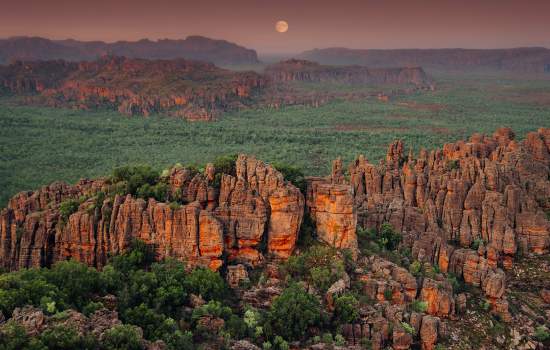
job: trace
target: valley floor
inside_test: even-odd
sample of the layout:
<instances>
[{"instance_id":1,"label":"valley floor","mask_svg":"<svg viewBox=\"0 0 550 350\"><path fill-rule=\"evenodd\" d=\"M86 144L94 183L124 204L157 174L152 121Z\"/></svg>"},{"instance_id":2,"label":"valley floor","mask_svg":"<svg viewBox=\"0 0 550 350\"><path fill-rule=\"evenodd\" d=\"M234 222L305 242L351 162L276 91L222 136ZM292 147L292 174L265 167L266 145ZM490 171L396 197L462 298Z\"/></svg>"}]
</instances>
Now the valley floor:
<instances>
[{"instance_id":1,"label":"valley floor","mask_svg":"<svg viewBox=\"0 0 550 350\"><path fill-rule=\"evenodd\" d=\"M240 111L225 115L220 121L209 123L193 123L161 116L146 118L128 118L113 112L97 111L81 111L21 106L12 99L0 99L0 207L4 207L9 197L20 191L32 189L56 180L72 182L83 176L93 177L108 173L115 167L125 164L149 164L160 168L179 162L186 164L203 164L222 154L241 153L254 154L267 161L291 163L303 168L307 174L328 174L328 160L341 156L346 164L358 154L365 154L372 162L384 157L387 144L399 137L416 152L422 147L433 148L449 142L468 137L475 132L490 133L500 126L512 127L521 139L528 132L550 125L550 80L480 74L462 75L434 74L437 90L396 98L385 103L374 99L356 102L334 102L317 108L297 107Z\"/></svg>"}]
</instances>

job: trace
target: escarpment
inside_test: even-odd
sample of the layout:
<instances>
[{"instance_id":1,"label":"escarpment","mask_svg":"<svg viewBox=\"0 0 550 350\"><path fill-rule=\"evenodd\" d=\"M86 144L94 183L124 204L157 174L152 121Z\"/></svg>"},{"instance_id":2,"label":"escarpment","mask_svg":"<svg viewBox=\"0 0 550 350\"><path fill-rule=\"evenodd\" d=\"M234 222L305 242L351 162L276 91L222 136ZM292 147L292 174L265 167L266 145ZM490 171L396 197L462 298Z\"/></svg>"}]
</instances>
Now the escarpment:
<instances>
[{"instance_id":1,"label":"escarpment","mask_svg":"<svg viewBox=\"0 0 550 350\"><path fill-rule=\"evenodd\" d=\"M255 72L234 72L219 68L210 63L182 59L168 60L150 60L105 56L95 61L87 62L44 61L24 62L19 61L7 66L0 66L0 94L3 89L10 93L25 94L28 101L53 107L69 107L83 109L107 108L115 110L125 115L140 115L147 116L154 113L162 113L191 120L212 120L223 112L243 107L265 84L265 79Z\"/></svg>"},{"instance_id":2,"label":"escarpment","mask_svg":"<svg viewBox=\"0 0 550 350\"><path fill-rule=\"evenodd\" d=\"M358 251L357 227L380 229L386 222L403 235L402 245L409 247L416 261L437 265L442 272L450 272L483 289L496 308L504 307L502 298L506 275L501 269L510 269L517 254L548 253L550 246L550 225L547 214L550 210L550 132L546 128L528 134L524 141L516 141L512 130L502 128L490 136L474 135L468 140L445 145L442 149L429 152L422 150L417 157L406 153L402 141L391 143L385 160L375 166L360 155L350 166L346 174L341 160L334 161L331 176L308 178L305 196L273 167L252 157L239 156L232 171L224 174L209 164L203 173L175 166L162 180L167 187L166 201L119 192L109 179L83 180L72 186L57 182L33 192L23 192L12 198L0 216L0 266L11 269L35 266L48 266L57 261L72 258L94 266L103 266L110 255L124 251L133 239L140 239L154 246L158 258L172 257L216 269L226 261L256 265L269 256L285 259L292 255L305 211L312 218L318 240L338 248ZM63 205L72 201L74 208L69 214Z\"/></svg>"},{"instance_id":3,"label":"escarpment","mask_svg":"<svg viewBox=\"0 0 550 350\"><path fill-rule=\"evenodd\" d=\"M215 173L215 169L210 165L204 175L184 168L173 168L165 180L171 194L185 204L159 202L153 198L145 199L113 193L113 185L106 179L81 181L73 186L55 183L33 192L23 192L12 198L0 217L0 266L11 269L52 265L59 260L74 259L99 268L106 263L109 256L126 251L133 239L139 239L153 246L158 259L171 257L186 261L191 265L199 265L217 269L223 264L226 254L228 261L243 262L253 265L263 261L265 253L278 259L288 257L294 249L303 214L304 198L297 188L284 180L282 174L269 165L242 154L237 160L234 174ZM74 212L64 214L64 205L73 202Z\"/></svg>"},{"instance_id":4,"label":"escarpment","mask_svg":"<svg viewBox=\"0 0 550 350\"><path fill-rule=\"evenodd\" d=\"M316 107L336 99L359 100L378 97L383 92L361 91L347 92L329 91L297 91L289 82L304 81L316 83L334 82L342 84L375 87L392 87L391 94L404 94L420 89L433 88L433 81L419 68L371 69L353 66L343 67L321 66L313 62L292 60L269 66L263 74L250 71L232 71L220 68L210 63L180 59L165 60L157 59L152 60L114 56L104 56L93 61L67 62L62 60L52 61L18 61L0 68L0 95L22 95L27 103L56 107L89 110L106 109L116 111L126 116L161 114L193 121L213 121L224 113L252 107L264 107L277 108L290 105L304 105Z\"/></svg>"},{"instance_id":5,"label":"escarpment","mask_svg":"<svg viewBox=\"0 0 550 350\"><path fill-rule=\"evenodd\" d=\"M268 66L265 71L266 75L275 81L282 82L294 81L311 82L333 82L350 84L355 85L375 85L384 84L405 85L409 84L421 88L434 88L434 83L428 76L421 67L383 68L374 69L362 66L336 66L322 65L316 62L304 60L292 59Z\"/></svg>"},{"instance_id":6,"label":"escarpment","mask_svg":"<svg viewBox=\"0 0 550 350\"><path fill-rule=\"evenodd\" d=\"M357 247L355 228L348 230L356 216L358 228L379 230L386 222L403 235L403 245L411 249L413 259L420 263L437 266L441 272L451 273L483 291L494 312L504 319L510 319L505 293L506 277L504 270L511 268L518 254L547 254L550 247L550 223L548 217L550 210L550 137L548 129L542 129L528 134L523 142L517 142L511 129L501 128L491 136L473 135L469 140L445 145L442 149L429 152L422 150L417 158L410 152L406 155L404 143L396 141L389 146L386 159L377 164L371 164L361 155L349 167L347 177L344 173L341 159L334 162L332 174L325 178L309 178L307 203L320 239L341 248ZM444 292L445 288L436 288L425 279L420 298L428 302L428 313L435 315L454 313L452 293ZM373 293L372 298L380 298L381 292ZM349 242L341 237L352 237Z\"/></svg>"}]
</instances>

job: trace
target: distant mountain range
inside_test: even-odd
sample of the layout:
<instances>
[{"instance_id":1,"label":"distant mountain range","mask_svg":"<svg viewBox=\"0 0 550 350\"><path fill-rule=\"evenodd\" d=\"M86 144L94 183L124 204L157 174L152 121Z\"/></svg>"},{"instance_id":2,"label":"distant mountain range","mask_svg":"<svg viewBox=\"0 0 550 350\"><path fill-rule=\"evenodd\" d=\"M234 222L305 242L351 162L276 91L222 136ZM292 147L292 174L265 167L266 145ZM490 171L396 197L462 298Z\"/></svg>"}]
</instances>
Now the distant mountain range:
<instances>
[{"instance_id":1,"label":"distant mountain range","mask_svg":"<svg viewBox=\"0 0 550 350\"><path fill-rule=\"evenodd\" d=\"M153 41L145 39L137 41L121 41L110 43L99 41L92 41L88 42L73 40L52 40L39 37L16 37L5 39L0 39L0 63L7 63L17 60L25 60L29 61L62 59L71 61L94 60L105 55L124 56L130 58L159 59L168 59L181 58L211 62L218 65L243 64L251 64L258 63L258 57L256 51L224 40L216 40L200 36L190 36L185 39L179 40L172 40L168 39Z\"/></svg>"},{"instance_id":2,"label":"distant mountain range","mask_svg":"<svg viewBox=\"0 0 550 350\"><path fill-rule=\"evenodd\" d=\"M503 71L511 71L535 73L550 73L550 49L539 47L529 48L495 49L363 49L334 48L316 49L304 52L297 57L314 61L322 64L353 65L362 65L370 67L388 67L421 66L427 69L458 70L460 71L469 70L485 69Z\"/></svg>"}]
</instances>

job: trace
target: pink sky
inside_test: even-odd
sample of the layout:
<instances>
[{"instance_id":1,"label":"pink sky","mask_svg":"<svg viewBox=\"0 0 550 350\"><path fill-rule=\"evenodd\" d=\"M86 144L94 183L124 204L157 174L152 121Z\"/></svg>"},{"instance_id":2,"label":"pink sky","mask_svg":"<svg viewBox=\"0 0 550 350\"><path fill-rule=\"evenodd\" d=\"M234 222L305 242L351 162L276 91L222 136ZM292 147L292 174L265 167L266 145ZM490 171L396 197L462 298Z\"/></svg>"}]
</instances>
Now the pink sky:
<instances>
[{"instance_id":1,"label":"pink sky","mask_svg":"<svg viewBox=\"0 0 550 350\"><path fill-rule=\"evenodd\" d=\"M69 38L106 41L169 38L181 38L195 34L229 40L257 50L261 53L298 52L309 49L336 46L359 48L431 48L454 47L487 48L527 46L550 46L550 0L298 0L154 0L0 0L0 36L33 35L57 39ZM273 26L279 18L288 21L290 28L286 34L277 33Z\"/></svg>"}]
</instances>

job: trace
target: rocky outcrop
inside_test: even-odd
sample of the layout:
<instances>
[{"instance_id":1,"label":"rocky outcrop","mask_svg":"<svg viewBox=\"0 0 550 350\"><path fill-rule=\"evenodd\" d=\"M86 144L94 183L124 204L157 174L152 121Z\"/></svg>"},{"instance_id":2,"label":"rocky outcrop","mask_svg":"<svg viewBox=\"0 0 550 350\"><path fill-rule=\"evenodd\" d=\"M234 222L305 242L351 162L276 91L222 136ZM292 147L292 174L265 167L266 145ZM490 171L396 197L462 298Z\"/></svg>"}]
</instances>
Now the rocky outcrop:
<instances>
[{"instance_id":1,"label":"rocky outcrop","mask_svg":"<svg viewBox=\"0 0 550 350\"><path fill-rule=\"evenodd\" d=\"M361 155L349 167L349 177L359 225L364 228L380 228L383 223L389 223L403 235L403 245L410 247L414 259L436 265L444 272L452 272L467 283L482 288L495 313L499 313L505 319L509 318L506 301L504 297L505 273L499 268L510 269L517 252L541 254L548 252L550 245L550 224L545 215L549 208L550 188L549 129L529 133L524 141L518 142L510 129L503 128L496 131L492 136L474 135L469 140L445 145L442 150L435 150L429 153L423 149L415 159L411 151L406 157L404 144L398 140L390 145L385 161L378 165L371 164ZM431 280L425 280L420 298L428 302L430 315L444 316L453 313L454 301L447 285L440 282L443 288L435 288ZM332 179L342 182L341 170L333 171Z\"/></svg>"},{"instance_id":2,"label":"rocky outcrop","mask_svg":"<svg viewBox=\"0 0 550 350\"><path fill-rule=\"evenodd\" d=\"M426 88L431 89L435 86L433 81L429 78L422 68L418 67L394 68L373 69L360 66L325 66L315 62L303 60L291 59L267 66L265 70L266 75L274 81L279 82L299 81L308 82L335 82L356 85L380 85L386 84L405 85L409 84L421 88Z\"/></svg>"},{"instance_id":3,"label":"rocky outcrop","mask_svg":"<svg viewBox=\"0 0 550 350\"><path fill-rule=\"evenodd\" d=\"M28 101L55 107L70 107L82 109L93 109L104 107L117 110L122 114L147 116L153 113L163 113L192 120L213 120L222 112L241 107L265 85L265 79L255 72L234 72L216 67L212 64L182 59L166 60L156 60L134 59L112 56L105 56L94 61L88 62L71 63L63 61L52 61L16 62L7 66L0 66L0 88L16 94L29 93L39 94Z\"/></svg>"},{"instance_id":4,"label":"rocky outcrop","mask_svg":"<svg viewBox=\"0 0 550 350\"><path fill-rule=\"evenodd\" d=\"M472 244L482 242L480 251L491 267L501 266L508 267L517 251L540 253L548 252L550 245L550 226L544 212L549 208L548 200L550 193L548 143L548 129L543 129L529 134L523 142L516 141L510 129L499 129L492 137L473 135L468 142L460 141L429 153L423 149L416 158L410 153L406 158L403 144L397 141L389 147L386 161L379 165L370 164L364 157L358 157L349 167L350 179L353 190L359 225L368 228L379 228L382 223L388 222L407 237L406 241L422 255L426 254L443 268L447 265L454 247L469 248Z\"/></svg>"},{"instance_id":5,"label":"rocky outcrop","mask_svg":"<svg viewBox=\"0 0 550 350\"><path fill-rule=\"evenodd\" d=\"M360 100L367 98L379 98L382 93L359 91L350 92L328 91L299 91L287 82L295 80L306 80L315 82L336 81L346 85L360 84L374 86L400 86L400 89L392 89L391 94L406 94L422 88L433 88L433 84L421 68L370 69L362 67L324 67L311 62L290 61L269 67L264 75L251 71L231 71L217 67L210 63L181 59L140 59L129 56L103 56L93 61L70 62L66 61L16 61L6 66L0 66L0 95L7 94L24 95L27 103L66 108L87 109L107 108L129 116L137 115L146 116L159 113L192 121L212 121L223 113L253 106L265 106L273 108L290 105L303 105L317 107L335 99Z\"/></svg>"},{"instance_id":6,"label":"rocky outcrop","mask_svg":"<svg viewBox=\"0 0 550 350\"><path fill-rule=\"evenodd\" d=\"M287 258L294 249L303 214L304 201L303 196L297 188L284 180L282 174L269 165L250 157L240 155L236 163L236 174L222 174L220 189L212 187L214 178L212 166L207 167L207 174L193 174L188 170L174 167L166 181L172 191L189 204L176 206L151 199L146 200L128 195L112 195L98 203L98 192L110 193L109 184L103 180L90 181L85 179L73 186L56 183L34 192L23 192L14 197L0 215L0 266L10 269L51 265L57 261L71 258L89 265L101 267L106 263L108 256L124 252L134 239L140 239L154 247L158 259L170 257L185 261L192 266L196 265L207 266L216 270L224 264L223 256L227 255L227 260L255 264L263 260L265 254L277 258ZM64 219L60 213L60 203L69 200L81 200L77 210ZM262 242L266 242L266 248L261 247Z\"/></svg>"},{"instance_id":7,"label":"rocky outcrop","mask_svg":"<svg viewBox=\"0 0 550 350\"><path fill-rule=\"evenodd\" d=\"M233 288L237 288L244 282L249 282L248 273L246 267L242 264L233 265L227 266L227 273L226 278L229 286Z\"/></svg>"},{"instance_id":8,"label":"rocky outcrop","mask_svg":"<svg viewBox=\"0 0 550 350\"><path fill-rule=\"evenodd\" d=\"M272 167L251 157L239 156L236 163L236 175L222 175L219 199L219 206L214 210L214 214L220 219L224 226L225 247L228 251L230 260L242 260L248 262L258 262L263 258L258 248L264 237L267 233L267 252L278 258L285 258L292 254L303 215L304 197L295 186L285 183L282 174Z\"/></svg>"}]
</instances>

